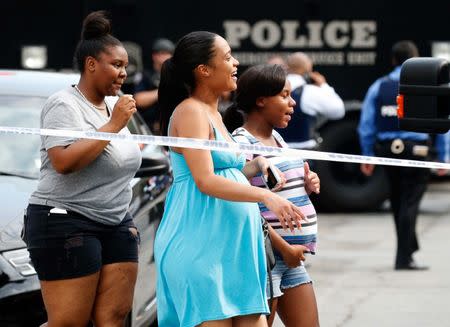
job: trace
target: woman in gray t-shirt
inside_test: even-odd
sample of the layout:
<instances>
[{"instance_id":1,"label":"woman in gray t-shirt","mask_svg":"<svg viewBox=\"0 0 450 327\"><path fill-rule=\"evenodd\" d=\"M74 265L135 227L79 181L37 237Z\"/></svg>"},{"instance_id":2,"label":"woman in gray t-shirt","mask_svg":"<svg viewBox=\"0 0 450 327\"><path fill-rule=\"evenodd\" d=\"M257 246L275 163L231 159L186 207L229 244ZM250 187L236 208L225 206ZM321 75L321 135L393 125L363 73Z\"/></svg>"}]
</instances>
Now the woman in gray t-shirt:
<instances>
[{"instance_id":1,"label":"woman in gray t-shirt","mask_svg":"<svg viewBox=\"0 0 450 327\"><path fill-rule=\"evenodd\" d=\"M25 240L40 281L44 301L48 316L48 326L85 326L91 318L96 326L121 326L131 308L137 272L138 248L139 239L137 230L127 211L132 194L130 183L141 163L141 154L137 144L87 139L78 140L68 137L42 136L41 151L42 166L38 187L30 199L25 220ZM84 19L81 39L74 54L81 72L79 83L53 95L48 99L41 113L41 128L75 130L87 130L128 134L127 123L136 110L135 102L131 95L124 95L117 100L117 95L127 75L125 69L128 64L128 55L121 42L110 34L111 26L103 12L94 12ZM107 96L115 96L116 104L110 103Z\"/></svg>"}]
</instances>

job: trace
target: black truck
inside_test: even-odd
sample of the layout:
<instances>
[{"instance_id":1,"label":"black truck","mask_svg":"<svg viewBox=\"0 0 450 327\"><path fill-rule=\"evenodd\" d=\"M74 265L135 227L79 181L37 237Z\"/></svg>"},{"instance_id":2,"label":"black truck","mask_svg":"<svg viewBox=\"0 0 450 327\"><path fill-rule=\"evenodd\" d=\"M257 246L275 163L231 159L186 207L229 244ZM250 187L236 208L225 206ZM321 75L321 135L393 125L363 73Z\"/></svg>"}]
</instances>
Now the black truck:
<instances>
[{"instance_id":1,"label":"black truck","mask_svg":"<svg viewBox=\"0 0 450 327\"><path fill-rule=\"evenodd\" d=\"M208 30L218 33L227 39L242 67L241 71L250 65L264 62L274 54L284 55L296 51L304 51L313 58L316 70L321 72L344 100L346 107L346 116L338 121L319 120L317 128L323 141L319 148L323 151L356 154L360 153L356 129L362 100L370 84L377 78L390 71L390 50L393 43L402 39L412 40L418 45L421 56L436 56L450 58L450 21L448 17L450 2L433 0L422 3L383 0L362 2L357 0L335 1L331 0L243 1L229 0L224 2L200 1L97 0L39 1L16 0L2 2L3 46L0 68L30 68L60 70L73 69L72 56L78 39L83 18L93 10L105 9L111 13L115 35L124 42L130 56L129 82L135 72L150 64L150 49L152 41L160 36L175 40L192 30ZM314 166L320 175L322 183L321 194L314 200L323 210L365 210L378 208L387 196L386 180L382 167L377 167L375 175L369 178L360 173L358 164L317 161Z\"/></svg>"}]
</instances>

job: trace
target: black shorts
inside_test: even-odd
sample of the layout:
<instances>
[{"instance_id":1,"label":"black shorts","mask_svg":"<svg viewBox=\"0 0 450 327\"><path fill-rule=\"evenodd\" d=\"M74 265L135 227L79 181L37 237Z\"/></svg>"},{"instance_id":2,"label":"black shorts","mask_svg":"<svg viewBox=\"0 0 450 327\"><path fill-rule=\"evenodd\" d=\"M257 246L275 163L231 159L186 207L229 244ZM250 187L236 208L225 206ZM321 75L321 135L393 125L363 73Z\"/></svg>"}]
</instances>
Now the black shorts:
<instances>
[{"instance_id":1,"label":"black shorts","mask_svg":"<svg viewBox=\"0 0 450 327\"><path fill-rule=\"evenodd\" d=\"M40 280L59 280L85 276L99 271L103 265L120 262L138 262L139 234L133 222L131 215L127 213L125 217L119 225L110 226L93 221L80 214L70 211L66 213L49 213L53 207L31 204L27 207L27 214L24 218L23 238L28 248L32 262Z\"/></svg>"}]
</instances>

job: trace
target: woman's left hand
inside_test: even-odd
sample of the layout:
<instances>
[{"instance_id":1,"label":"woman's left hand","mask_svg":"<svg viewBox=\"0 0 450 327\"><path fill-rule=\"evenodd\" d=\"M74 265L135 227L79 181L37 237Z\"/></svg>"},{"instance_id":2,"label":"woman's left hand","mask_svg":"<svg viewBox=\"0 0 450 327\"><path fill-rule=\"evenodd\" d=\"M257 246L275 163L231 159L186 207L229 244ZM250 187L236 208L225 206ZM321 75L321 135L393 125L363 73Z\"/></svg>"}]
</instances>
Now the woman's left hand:
<instances>
[{"instance_id":1,"label":"woman's left hand","mask_svg":"<svg viewBox=\"0 0 450 327\"><path fill-rule=\"evenodd\" d=\"M304 168L305 172L304 174L305 188L308 194L310 194L313 192L317 194L321 193L320 192L320 180L317 174L317 173L314 172L310 170L309 165L306 161L304 164Z\"/></svg>"},{"instance_id":2,"label":"woman's left hand","mask_svg":"<svg viewBox=\"0 0 450 327\"><path fill-rule=\"evenodd\" d=\"M256 158L259 168L262 174L267 178L268 174L268 168L270 163L269 163L268 159L262 156L260 156ZM275 187L271 189L271 191L276 192L282 189L286 183L286 179L284 173L281 172L277 167L273 165L281 179L279 183L277 183Z\"/></svg>"},{"instance_id":3,"label":"woman's left hand","mask_svg":"<svg viewBox=\"0 0 450 327\"><path fill-rule=\"evenodd\" d=\"M302 245L289 245L289 249L282 252L281 253L281 254L285 263L289 268L293 268L297 267L301 265L301 261L305 261L306 259L304 254L310 252L310 251L306 246Z\"/></svg>"}]
</instances>

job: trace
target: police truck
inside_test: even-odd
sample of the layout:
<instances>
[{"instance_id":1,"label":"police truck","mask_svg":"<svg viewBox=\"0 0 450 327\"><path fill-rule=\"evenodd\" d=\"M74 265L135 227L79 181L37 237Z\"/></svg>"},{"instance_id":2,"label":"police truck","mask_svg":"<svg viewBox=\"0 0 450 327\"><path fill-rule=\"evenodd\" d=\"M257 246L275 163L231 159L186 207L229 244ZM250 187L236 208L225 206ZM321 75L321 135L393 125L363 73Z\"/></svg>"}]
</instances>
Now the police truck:
<instances>
[{"instance_id":1,"label":"police truck","mask_svg":"<svg viewBox=\"0 0 450 327\"><path fill-rule=\"evenodd\" d=\"M58 71L73 69L72 57L79 35L83 18L91 11L102 9L109 11L113 21L114 33L123 42L130 56L129 76L125 91L132 91L132 81L135 73L150 65L151 42L160 36L175 41L185 34L195 30L207 30L218 33L227 39L235 57L240 61L240 72L250 65L266 62L271 56L278 54L284 56L296 51L306 52L313 59L315 70L323 74L329 83L344 100L346 108L346 117L337 121L318 119L316 128L321 140L319 150L338 153L361 154L356 130L362 101L368 88L373 81L391 70L390 53L392 44L399 40L411 40L418 45L421 56L450 58L450 22L448 18L450 2L431 0L416 6L410 2L381 0L363 2L356 0L337 1L329 0L244 1L230 0L224 2L192 1L101 0L97 1L79 0L51 1L6 1L2 3L3 44L1 68L15 68ZM313 199L322 210L344 211L367 210L377 209L387 198L387 183L382 167L377 167L375 174L369 178L360 173L359 164L353 164L325 161L315 161L314 166L322 179L321 195ZM388 114L395 113L395 108L386 108Z\"/></svg>"}]
</instances>

